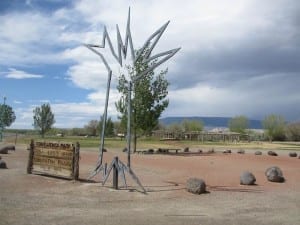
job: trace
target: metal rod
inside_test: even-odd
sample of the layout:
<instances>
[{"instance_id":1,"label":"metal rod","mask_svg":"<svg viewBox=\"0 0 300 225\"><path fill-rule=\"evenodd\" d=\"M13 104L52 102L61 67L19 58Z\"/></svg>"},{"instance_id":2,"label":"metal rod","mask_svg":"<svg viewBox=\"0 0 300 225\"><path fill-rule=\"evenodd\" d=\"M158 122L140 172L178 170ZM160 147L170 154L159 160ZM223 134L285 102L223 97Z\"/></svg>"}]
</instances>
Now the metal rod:
<instances>
[{"instance_id":1,"label":"metal rod","mask_svg":"<svg viewBox=\"0 0 300 225\"><path fill-rule=\"evenodd\" d=\"M128 85L128 89L127 110L127 116L128 114L127 123L127 165L130 169L130 163L131 145L131 96L132 86L132 82L130 81Z\"/></svg>"},{"instance_id":2,"label":"metal rod","mask_svg":"<svg viewBox=\"0 0 300 225\"><path fill-rule=\"evenodd\" d=\"M112 71L109 71L108 76L106 93L106 97L104 111L102 120L102 129L100 139L99 157L97 163L95 170L92 173L89 177L88 179L90 179L94 176L100 171L99 169L101 168L103 159L103 152L105 140L105 132L107 117L107 111L109 99L110 83L111 83Z\"/></svg>"},{"instance_id":3,"label":"metal rod","mask_svg":"<svg viewBox=\"0 0 300 225\"><path fill-rule=\"evenodd\" d=\"M118 160L119 162L118 157L115 157L115 162L113 166L113 188L117 190L118 188L118 171L119 173L118 168L119 170L118 166L119 168L118 163L119 165Z\"/></svg>"}]
</instances>

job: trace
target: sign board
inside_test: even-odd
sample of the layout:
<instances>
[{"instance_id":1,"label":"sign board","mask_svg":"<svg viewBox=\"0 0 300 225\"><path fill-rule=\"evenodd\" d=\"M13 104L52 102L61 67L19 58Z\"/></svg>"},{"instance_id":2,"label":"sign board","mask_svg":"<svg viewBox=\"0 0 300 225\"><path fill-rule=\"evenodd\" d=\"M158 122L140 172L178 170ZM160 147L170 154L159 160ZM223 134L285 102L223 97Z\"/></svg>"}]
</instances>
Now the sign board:
<instances>
[{"instance_id":1,"label":"sign board","mask_svg":"<svg viewBox=\"0 0 300 225\"><path fill-rule=\"evenodd\" d=\"M29 167L28 173L37 173L74 179L78 178L79 163L79 143L76 147L74 144L59 143L43 142L32 142L30 149L31 153L29 157L29 162L28 169Z\"/></svg>"}]
</instances>

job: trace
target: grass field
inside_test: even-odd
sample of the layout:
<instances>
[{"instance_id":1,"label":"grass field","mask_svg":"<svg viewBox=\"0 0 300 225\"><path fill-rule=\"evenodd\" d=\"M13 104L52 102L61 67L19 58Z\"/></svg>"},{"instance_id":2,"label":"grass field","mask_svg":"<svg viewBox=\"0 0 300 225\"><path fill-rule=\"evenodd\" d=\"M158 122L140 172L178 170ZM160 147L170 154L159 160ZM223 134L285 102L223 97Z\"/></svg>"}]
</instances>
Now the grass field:
<instances>
[{"instance_id":1,"label":"grass field","mask_svg":"<svg viewBox=\"0 0 300 225\"><path fill-rule=\"evenodd\" d=\"M249 142L239 142L235 143L231 142L207 142L184 140L177 141L170 140L166 141L162 141L154 138L149 137L147 138L142 138L138 139L137 145L137 149L142 149L144 150L152 148L152 149L163 148L184 148L188 147L191 149L197 149L195 150L204 149L237 149L270 150L279 150L296 151L300 151L300 142L255 142L257 141ZM86 148L95 148L99 147L100 143L100 137L67 136L63 137L51 136L46 136L42 139L39 135L23 135L7 134L4 139L4 143L23 144L29 144L32 138L36 141L62 142L67 143L74 143L79 142L81 147ZM108 149L122 149L127 146L126 139L114 138L106 138L104 147Z\"/></svg>"}]
</instances>

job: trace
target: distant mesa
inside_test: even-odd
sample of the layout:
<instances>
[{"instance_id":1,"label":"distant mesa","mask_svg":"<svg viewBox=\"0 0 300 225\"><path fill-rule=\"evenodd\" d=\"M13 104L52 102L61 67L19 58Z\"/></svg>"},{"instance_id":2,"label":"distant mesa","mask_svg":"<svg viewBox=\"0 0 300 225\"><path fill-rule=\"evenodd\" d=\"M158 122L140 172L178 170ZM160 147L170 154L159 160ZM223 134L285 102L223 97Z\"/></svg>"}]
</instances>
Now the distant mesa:
<instances>
[{"instance_id":1,"label":"distant mesa","mask_svg":"<svg viewBox=\"0 0 300 225\"><path fill-rule=\"evenodd\" d=\"M168 125L176 123L180 123L184 121L185 120L189 120L202 121L206 129L207 128L226 127L228 127L228 124L231 118L232 117L164 117L166 118L162 118L159 120L161 124ZM248 119L249 123L249 128L252 129L263 129L261 120Z\"/></svg>"}]
</instances>

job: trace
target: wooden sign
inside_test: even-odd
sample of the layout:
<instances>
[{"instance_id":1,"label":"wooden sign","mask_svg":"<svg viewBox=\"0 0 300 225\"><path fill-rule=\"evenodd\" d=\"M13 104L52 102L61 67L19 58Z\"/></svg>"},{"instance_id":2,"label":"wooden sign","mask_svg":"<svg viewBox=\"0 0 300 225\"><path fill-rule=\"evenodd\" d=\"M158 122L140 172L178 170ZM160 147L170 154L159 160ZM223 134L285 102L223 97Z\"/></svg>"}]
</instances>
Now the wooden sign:
<instances>
[{"instance_id":1,"label":"wooden sign","mask_svg":"<svg viewBox=\"0 0 300 225\"><path fill-rule=\"evenodd\" d=\"M38 142L31 141L30 148L30 152L29 156L27 172L30 173L46 174L49 175L63 177L73 179L78 179L79 173L79 142L76 146L73 144L60 143Z\"/></svg>"}]
</instances>

